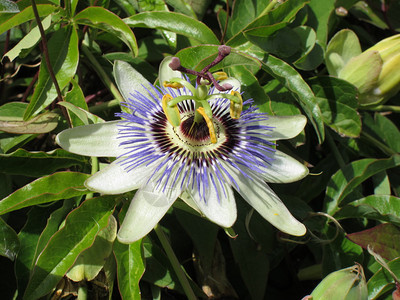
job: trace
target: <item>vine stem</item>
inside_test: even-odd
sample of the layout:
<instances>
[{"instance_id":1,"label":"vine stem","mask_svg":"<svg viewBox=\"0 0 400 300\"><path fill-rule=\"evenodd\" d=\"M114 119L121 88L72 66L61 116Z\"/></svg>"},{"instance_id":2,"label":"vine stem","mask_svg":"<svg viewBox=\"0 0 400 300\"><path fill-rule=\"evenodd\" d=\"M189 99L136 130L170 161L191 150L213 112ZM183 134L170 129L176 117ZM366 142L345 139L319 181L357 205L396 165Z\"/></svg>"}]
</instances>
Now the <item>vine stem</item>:
<instances>
[{"instance_id":1,"label":"vine stem","mask_svg":"<svg viewBox=\"0 0 400 300\"><path fill-rule=\"evenodd\" d=\"M194 293L186 276L171 246L160 225L156 225L154 229L158 237L163 248L166 253L181 284L188 299L191 300L196 300L197 298Z\"/></svg>"},{"instance_id":2,"label":"vine stem","mask_svg":"<svg viewBox=\"0 0 400 300\"><path fill-rule=\"evenodd\" d=\"M51 65L47 43L45 33L39 15L35 1L36 0L31 0L32 8L38 27L41 36L44 56L46 65L51 79L52 80L56 90L57 94L57 98L59 102L62 102L63 100L62 94L56 78L53 69ZM69 118L66 110L65 107L61 107L61 110L70 127L71 127L70 119Z\"/></svg>"},{"instance_id":3,"label":"vine stem","mask_svg":"<svg viewBox=\"0 0 400 300\"><path fill-rule=\"evenodd\" d=\"M388 111L398 113L400 112L400 106L388 105L377 105L379 106L371 107L367 107L366 109L374 111L382 112L386 112Z\"/></svg>"}]
</instances>

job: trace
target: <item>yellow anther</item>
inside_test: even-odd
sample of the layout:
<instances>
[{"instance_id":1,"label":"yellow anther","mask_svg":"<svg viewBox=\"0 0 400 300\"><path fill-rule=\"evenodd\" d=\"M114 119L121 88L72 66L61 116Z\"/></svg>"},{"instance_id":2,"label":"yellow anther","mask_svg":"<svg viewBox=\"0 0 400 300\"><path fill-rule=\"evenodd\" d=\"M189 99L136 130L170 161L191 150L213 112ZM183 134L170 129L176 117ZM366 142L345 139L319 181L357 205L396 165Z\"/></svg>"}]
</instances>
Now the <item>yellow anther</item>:
<instances>
[{"instance_id":1,"label":"yellow anther","mask_svg":"<svg viewBox=\"0 0 400 300\"><path fill-rule=\"evenodd\" d=\"M175 127L179 126L181 121L180 116L179 110L177 106L177 105L170 107L168 106L168 102L173 99L171 95L167 94L163 96L162 101L162 107L165 114L169 123L171 124Z\"/></svg>"},{"instance_id":2,"label":"yellow anther","mask_svg":"<svg viewBox=\"0 0 400 300\"><path fill-rule=\"evenodd\" d=\"M231 91L231 95L235 96L236 97L240 100L240 103L237 103L231 100L230 103L230 115L232 119L239 119L242 111L243 105L243 100L240 93L236 91Z\"/></svg>"},{"instance_id":3,"label":"yellow anther","mask_svg":"<svg viewBox=\"0 0 400 300\"><path fill-rule=\"evenodd\" d=\"M227 73L220 71L218 72L213 73L214 78L218 81L227 79L228 78Z\"/></svg>"},{"instance_id":4,"label":"yellow anther","mask_svg":"<svg viewBox=\"0 0 400 300\"><path fill-rule=\"evenodd\" d=\"M182 88L185 87L181 84L177 82L172 82L164 81L163 84L164 87L168 87L176 89Z\"/></svg>"},{"instance_id":5,"label":"yellow anther","mask_svg":"<svg viewBox=\"0 0 400 300\"><path fill-rule=\"evenodd\" d=\"M216 136L213 122L205 112L205 111L203 107L199 107L197 110L198 113L200 113L206 122L207 126L209 130L210 139L213 144L217 143L217 138Z\"/></svg>"}]
</instances>

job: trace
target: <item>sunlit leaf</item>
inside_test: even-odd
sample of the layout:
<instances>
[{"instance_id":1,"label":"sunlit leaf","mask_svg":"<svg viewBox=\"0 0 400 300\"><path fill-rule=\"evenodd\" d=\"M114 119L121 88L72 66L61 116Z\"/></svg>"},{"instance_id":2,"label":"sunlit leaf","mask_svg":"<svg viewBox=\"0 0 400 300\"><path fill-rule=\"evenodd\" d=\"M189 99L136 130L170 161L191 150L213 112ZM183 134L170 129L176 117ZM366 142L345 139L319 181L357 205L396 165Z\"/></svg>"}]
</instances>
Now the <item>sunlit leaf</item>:
<instances>
[{"instance_id":1,"label":"sunlit leaf","mask_svg":"<svg viewBox=\"0 0 400 300\"><path fill-rule=\"evenodd\" d=\"M103 228L107 226L109 218L113 211L116 201L115 196L101 196L103 197L94 198L87 200L79 207L70 213L66 219L65 226L58 231L51 239L38 258L32 271L30 279L24 295L24 299L37 299L49 293L72 265L80 253L91 245L99 231Z\"/></svg>"},{"instance_id":2,"label":"sunlit leaf","mask_svg":"<svg viewBox=\"0 0 400 300\"><path fill-rule=\"evenodd\" d=\"M124 299L141 299L140 295L139 282L144 273L145 267L145 262L143 258L142 249L142 240L140 240L131 244L123 244L116 241L114 244L114 251L117 263L117 268L118 284L121 295Z\"/></svg>"},{"instance_id":3,"label":"sunlit leaf","mask_svg":"<svg viewBox=\"0 0 400 300\"><path fill-rule=\"evenodd\" d=\"M86 194L90 192L84 187L83 182L90 176L87 174L72 172L60 172L48 176L42 177L26 185L0 201L0 214L1 214L20 209L24 207L46 203L63 199L67 199Z\"/></svg>"},{"instance_id":4,"label":"sunlit leaf","mask_svg":"<svg viewBox=\"0 0 400 300\"><path fill-rule=\"evenodd\" d=\"M23 8L20 13L14 14L0 14L0 34L1 34L12 28L24 23L35 18L33 11L32 6L28 6ZM40 17L47 16L54 12L57 8L57 6L50 4L38 4L37 7L38 13Z\"/></svg>"},{"instance_id":5,"label":"sunlit leaf","mask_svg":"<svg viewBox=\"0 0 400 300\"><path fill-rule=\"evenodd\" d=\"M68 270L67 277L76 282L83 281L90 281L94 280L104 266L105 262L110 255L112 251L113 243L116 237L117 231L117 223L114 217L110 216L107 226L100 231L97 235L92 245L81 253L80 254L74 263L74 265Z\"/></svg>"},{"instance_id":6,"label":"sunlit leaf","mask_svg":"<svg viewBox=\"0 0 400 300\"><path fill-rule=\"evenodd\" d=\"M170 31L180 34L204 44L219 44L218 40L212 31L203 23L197 20L182 14L170 12L144 12L135 15L128 18L124 19L125 23L132 27L140 27L153 28Z\"/></svg>"},{"instance_id":7,"label":"sunlit leaf","mask_svg":"<svg viewBox=\"0 0 400 300\"><path fill-rule=\"evenodd\" d=\"M74 21L79 24L82 24L97 28L105 31L110 32L119 38L129 47L135 57L138 53L138 49L136 39L132 31L118 16L102 7L96 7L92 6L94 7L89 7L84 10L80 12L74 17Z\"/></svg>"}]
</instances>

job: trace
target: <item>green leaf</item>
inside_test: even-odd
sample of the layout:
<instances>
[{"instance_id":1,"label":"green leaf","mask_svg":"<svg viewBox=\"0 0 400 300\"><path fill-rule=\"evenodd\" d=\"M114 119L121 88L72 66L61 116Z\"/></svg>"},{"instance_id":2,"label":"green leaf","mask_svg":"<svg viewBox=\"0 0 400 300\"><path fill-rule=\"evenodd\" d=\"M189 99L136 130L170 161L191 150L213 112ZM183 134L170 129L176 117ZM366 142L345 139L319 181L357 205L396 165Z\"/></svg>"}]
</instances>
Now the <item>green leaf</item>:
<instances>
[{"instance_id":1,"label":"green leaf","mask_svg":"<svg viewBox=\"0 0 400 300\"><path fill-rule=\"evenodd\" d=\"M355 243L361 246L366 250L370 247L372 247L373 251L381 256L386 259L392 260L400 256L400 245L398 242L400 238L400 231L398 227L394 225L389 223L385 223L359 232L355 232L347 235L346 237Z\"/></svg>"},{"instance_id":2,"label":"green leaf","mask_svg":"<svg viewBox=\"0 0 400 300\"><path fill-rule=\"evenodd\" d=\"M1 34L12 28L22 24L30 20L35 19L35 17L31 6L28 6L20 12L16 14L0 14L0 34ZM50 4L38 4L37 7L38 13L40 17L45 17L53 13L58 7L54 5Z\"/></svg>"},{"instance_id":3,"label":"green leaf","mask_svg":"<svg viewBox=\"0 0 400 300\"><path fill-rule=\"evenodd\" d=\"M257 32L261 32L264 36L272 34L277 30L287 26L288 23L293 20L296 15L298 11L306 5L308 1L304 0L293 0L289 1L286 1L282 3L270 12L266 14L262 14L249 24L243 28L240 29L232 38L227 41L226 45L236 47L245 43L246 41L244 34L250 31Z\"/></svg>"},{"instance_id":4,"label":"green leaf","mask_svg":"<svg viewBox=\"0 0 400 300\"><path fill-rule=\"evenodd\" d=\"M89 110L83 93L82 90L79 85L75 79L72 79L71 82L72 86L71 90L67 93L65 97L65 101L74 105L74 107L80 108L87 112ZM69 110L67 110L71 123L74 127L76 126L85 125L89 123L86 123L80 118L78 114L74 113L71 114ZM87 117L83 117L85 121L89 117L85 116ZM59 103L58 104L62 105L63 102Z\"/></svg>"},{"instance_id":5,"label":"green leaf","mask_svg":"<svg viewBox=\"0 0 400 300\"><path fill-rule=\"evenodd\" d=\"M37 258L46 246L51 237L58 231L65 220L66 216L71 212L72 208L77 206L77 201L80 200L80 197L76 197L76 199L72 200L68 200L64 201L63 206L53 211L48 218L46 225L43 230L40 234L35 250L31 265L29 268L31 270L33 267L34 263L37 259Z\"/></svg>"},{"instance_id":6,"label":"green leaf","mask_svg":"<svg viewBox=\"0 0 400 300\"><path fill-rule=\"evenodd\" d=\"M180 13L181 13L195 19L197 19L196 13L194 11L191 5L185 0L165 0L166 3L172 7L173 7L175 12Z\"/></svg>"},{"instance_id":7,"label":"green leaf","mask_svg":"<svg viewBox=\"0 0 400 300\"><path fill-rule=\"evenodd\" d=\"M325 55L325 61L329 74L333 76L337 76L350 59L361 54L361 47L357 35L352 31L348 29L344 29L335 34L328 44Z\"/></svg>"},{"instance_id":8,"label":"green leaf","mask_svg":"<svg viewBox=\"0 0 400 300\"><path fill-rule=\"evenodd\" d=\"M10 259L10 260L14 260L19 250L20 244L18 237L15 231L0 217L0 255L1 255Z\"/></svg>"},{"instance_id":9,"label":"green leaf","mask_svg":"<svg viewBox=\"0 0 400 300\"><path fill-rule=\"evenodd\" d=\"M298 72L285 62L271 55L266 55L262 63L262 68L268 73L275 78L286 88L290 91L307 115L315 130L319 141L321 144L325 135L322 114L314 94L310 88Z\"/></svg>"},{"instance_id":10,"label":"green leaf","mask_svg":"<svg viewBox=\"0 0 400 300\"><path fill-rule=\"evenodd\" d=\"M339 206L346 197L348 195L358 186L367 179L376 174L384 170L392 168L400 165L400 155L395 155L387 159L363 159L355 161L347 165L341 170L334 174L328 184L324 201L324 211L332 215L339 209Z\"/></svg>"},{"instance_id":11,"label":"green leaf","mask_svg":"<svg viewBox=\"0 0 400 300\"><path fill-rule=\"evenodd\" d=\"M390 147L394 152L400 152L400 132L396 124L393 123L389 118L385 116L380 113L375 113L373 118L368 114L363 114L363 129L366 133L370 134L377 139Z\"/></svg>"},{"instance_id":12,"label":"green leaf","mask_svg":"<svg viewBox=\"0 0 400 300\"><path fill-rule=\"evenodd\" d=\"M9 154L0 154L0 171L9 174L21 175L34 177L38 177L53 173L62 168L68 168L72 166L80 166L81 168L88 164L87 158L73 154L62 149L57 149L50 152L29 152L23 149L19 149Z\"/></svg>"},{"instance_id":13,"label":"green leaf","mask_svg":"<svg viewBox=\"0 0 400 300\"><path fill-rule=\"evenodd\" d=\"M7 133L0 131L0 144L1 150L0 152L5 153L6 153L11 150L21 146L36 138L39 135L35 134L29 134L15 135Z\"/></svg>"},{"instance_id":14,"label":"green leaf","mask_svg":"<svg viewBox=\"0 0 400 300\"><path fill-rule=\"evenodd\" d=\"M35 46L41 39L41 37L38 26L36 26L26 35L25 35L21 41L20 40L16 46L15 46L5 54L4 55L2 59L4 59L4 57L8 57L10 61L12 61L17 57L21 55L23 58L24 49L26 53L26 50L31 48ZM42 25L44 30L46 30L50 27L52 16L51 14L44 19L42 21Z\"/></svg>"},{"instance_id":15,"label":"green leaf","mask_svg":"<svg viewBox=\"0 0 400 300\"><path fill-rule=\"evenodd\" d=\"M17 279L19 293L23 294L28 283L31 271L35 262L35 256L40 235L46 225L48 217L54 208L53 206L42 207L36 206L31 208L27 214L28 219L18 235L20 242L20 247L15 264L15 271Z\"/></svg>"},{"instance_id":16,"label":"green leaf","mask_svg":"<svg viewBox=\"0 0 400 300\"><path fill-rule=\"evenodd\" d=\"M83 185L84 181L90 176L87 174L72 172L61 172L40 178L26 185L0 201L0 215L9 212L26 207L70 198L90 193Z\"/></svg>"},{"instance_id":17,"label":"green leaf","mask_svg":"<svg viewBox=\"0 0 400 300\"><path fill-rule=\"evenodd\" d=\"M82 108L78 107L71 103L67 102L59 102L58 105L64 106L73 120L74 127L84 125L100 123L104 123L105 121L101 118L93 114Z\"/></svg>"},{"instance_id":18,"label":"green leaf","mask_svg":"<svg viewBox=\"0 0 400 300\"><path fill-rule=\"evenodd\" d=\"M72 265L80 253L91 245L101 229L107 226L109 218L113 211L116 201L116 196L102 196L87 200L79 207L70 213L66 219L65 226L58 231L51 239L38 258L33 269L29 282L24 295L24 299L37 299L49 293Z\"/></svg>"},{"instance_id":19,"label":"green leaf","mask_svg":"<svg viewBox=\"0 0 400 300\"><path fill-rule=\"evenodd\" d=\"M75 28L71 26L66 26L56 31L49 41L48 46L51 65L57 80L60 89L63 89L71 80L75 74L78 64L79 57L77 32ZM23 118L26 120L32 116L37 114L52 102L57 97L57 93L48 71L46 64L43 62L40 68L38 81L28 107Z\"/></svg>"},{"instance_id":20,"label":"green leaf","mask_svg":"<svg viewBox=\"0 0 400 300\"><path fill-rule=\"evenodd\" d=\"M359 137L361 130L361 119L356 109L358 106L357 95L358 97L357 89L352 85L345 81L331 77L316 77L309 80L308 83L314 92L319 106L321 109L324 122L326 124L342 136L355 137Z\"/></svg>"},{"instance_id":21,"label":"green leaf","mask_svg":"<svg viewBox=\"0 0 400 300\"><path fill-rule=\"evenodd\" d=\"M131 27L139 27L152 28L170 31L180 34L204 44L219 44L219 42L212 30L203 23L197 20L181 14L180 13L166 12L143 12L127 18L123 20Z\"/></svg>"},{"instance_id":22,"label":"green leaf","mask_svg":"<svg viewBox=\"0 0 400 300\"><path fill-rule=\"evenodd\" d=\"M17 4L15 2L8 0L0 0L0 12L3 13L17 13L20 11Z\"/></svg>"},{"instance_id":23,"label":"green leaf","mask_svg":"<svg viewBox=\"0 0 400 300\"><path fill-rule=\"evenodd\" d=\"M317 34L317 38L325 48L326 44L330 26L329 21L334 13L335 5L336 0L327 0L323 1L315 0L311 0L308 5L309 11L310 9L308 24L314 28Z\"/></svg>"},{"instance_id":24,"label":"green leaf","mask_svg":"<svg viewBox=\"0 0 400 300\"><path fill-rule=\"evenodd\" d=\"M383 268L382 268L377 272L369 279L367 283L368 289L368 299L382 299L378 297L383 295L389 291L394 291L396 288L394 280L392 276ZM399 278L400 276L400 257L388 262L389 269Z\"/></svg>"},{"instance_id":25,"label":"green leaf","mask_svg":"<svg viewBox=\"0 0 400 300\"><path fill-rule=\"evenodd\" d=\"M234 9L232 11L232 15L229 20L226 35L228 39L240 32L244 28L254 21L258 17L263 13L264 9L268 6L269 2L267 1L257 1L237 0L234 5ZM220 24L225 24L224 22Z\"/></svg>"},{"instance_id":26,"label":"green leaf","mask_svg":"<svg viewBox=\"0 0 400 300\"><path fill-rule=\"evenodd\" d=\"M31 134L46 133L51 131L57 127L58 123L59 115L55 113L50 112L44 113L37 116L25 122L22 116L18 118L14 117L9 118L7 117L0 117L0 130L10 133L19 134L27 134L27 133Z\"/></svg>"},{"instance_id":27,"label":"green leaf","mask_svg":"<svg viewBox=\"0 0 400 300\"><path fill-rule=\"evenodd\" d=\"M200 45L197 46L186 48L180 51L176 55L176 57L180 58L181 62L184 67L193 69L201 71L202 69L213 61L218 54L218 46L210 45ZM231 49L231 53L220 63L214 67L210 69L211 72L225 68L228 68L236 66L244 66L250 69L260 69L260 62L255 58L240 51L234 50L236 49Z\"/></svg>"},{"instance_id":28,"label":"green leaf","mask_svg":"<svg viewBox=\"0 0 400 300\"><path fill-rule=\"evenodd\" d=\"M28 103L14 102L10 102L5 104L0 107L0 130L10 133L20 134L29 133L33 134L38 133L46 133L51 131L57 127L58 123L58 119L59 115L55 113L45 113L38 116L28 121L23 121L23 116L28 106Z\"/></svg>"},{"instance_id":29,"label":"green leaf","mask_svg":"<svg viewBox=\"0 0 400 300\"><path fill-rule=\"evenodd\" d=\"M349 218L365 218L378 221L387 222L400 226L400 198L394 196L386 195L372 195L353 201L340 209L336 212L334 216L339 220Z\"/></svg>"},{"instance_id":30,"label":"green leaf","mask_svg":"<svg viewBox=\"0 0 400 300\"><path fill-rule=\"evenodd\" d=\"M140 295L139 282L145 270L145 262L143 256L142 244L142 240L140 240L130 244L123 244L115 240L114 247L114 252L117 263L117 267L118 285L120 293L123 299L141 299Z\"/></svg>"},{"instance_id":31,"label":"green leaf","mask_svg":"<svg viewBox=\"0 0 400 300\"><path fill-rule=\"evenodd\" d=\"M138 50L136 39L131 29L118 16L102 7L88 7L82 11L77 14L74 18L74 23L86 25L106 31L111 33L116 36L124 42L129 48L132 52L134 56L137 56Z\"/></svg>"},{"instance_id":32,"label":"green leaf","mask_svg":"<svg viewBox=\"0 0 400 300\"><path fill-rule=\"evenodd\" d=\"M85 281L90 281L94 280L104 266L105 262L110 255L112 251L113 243L116 237L117 231L117 222L115 218L111 215L108 222L108 225L100 231L97 235L92 245L87 249L82 252L75 261L73 266L68 270L67 277L76 282Z\"/></svg>"}]
</instances>

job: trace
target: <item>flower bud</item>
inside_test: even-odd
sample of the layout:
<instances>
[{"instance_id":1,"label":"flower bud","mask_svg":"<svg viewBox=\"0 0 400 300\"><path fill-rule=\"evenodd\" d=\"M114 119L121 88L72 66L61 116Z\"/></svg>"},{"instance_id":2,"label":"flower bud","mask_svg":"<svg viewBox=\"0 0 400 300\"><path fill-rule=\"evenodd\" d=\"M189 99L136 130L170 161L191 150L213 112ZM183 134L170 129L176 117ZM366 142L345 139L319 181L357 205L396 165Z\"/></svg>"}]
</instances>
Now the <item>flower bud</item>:
<instances>
[{"instance_id":1,"label":"flower bud","mask_svg":"<svg viewBox=\"0 0 400 300\"><path fill-rule=\"evenodd\" d=\"M334 299L350 300L357 299L364 300L368 299L368 291L366 282L363 270L360 265L356 265L351 267L339 270L331 273L326 277L322 281L313 291L311 295L313 300Z\"/></svg>"},{"instance_id":2,"label":"flower bud","mask_svg":"<svg viewBox=\"0 0 400 300\"><path fill-rule=\"evenodd\" d=\"M330 73L355 85L360 91L359 101L361 105L374 105L382 103L400 91L400 34L384 39L360 54L354 56L350 59L345 58L350 54L354 54L354 50L343 50L337 42L341 40L358 44L357 38L349 34L348 30L339 32L331 41L328 46L329 57L326 57L327 63L331 69ZM346 61L343 66L339 65L342 60Z\"/></svg>"}]
</instances>

